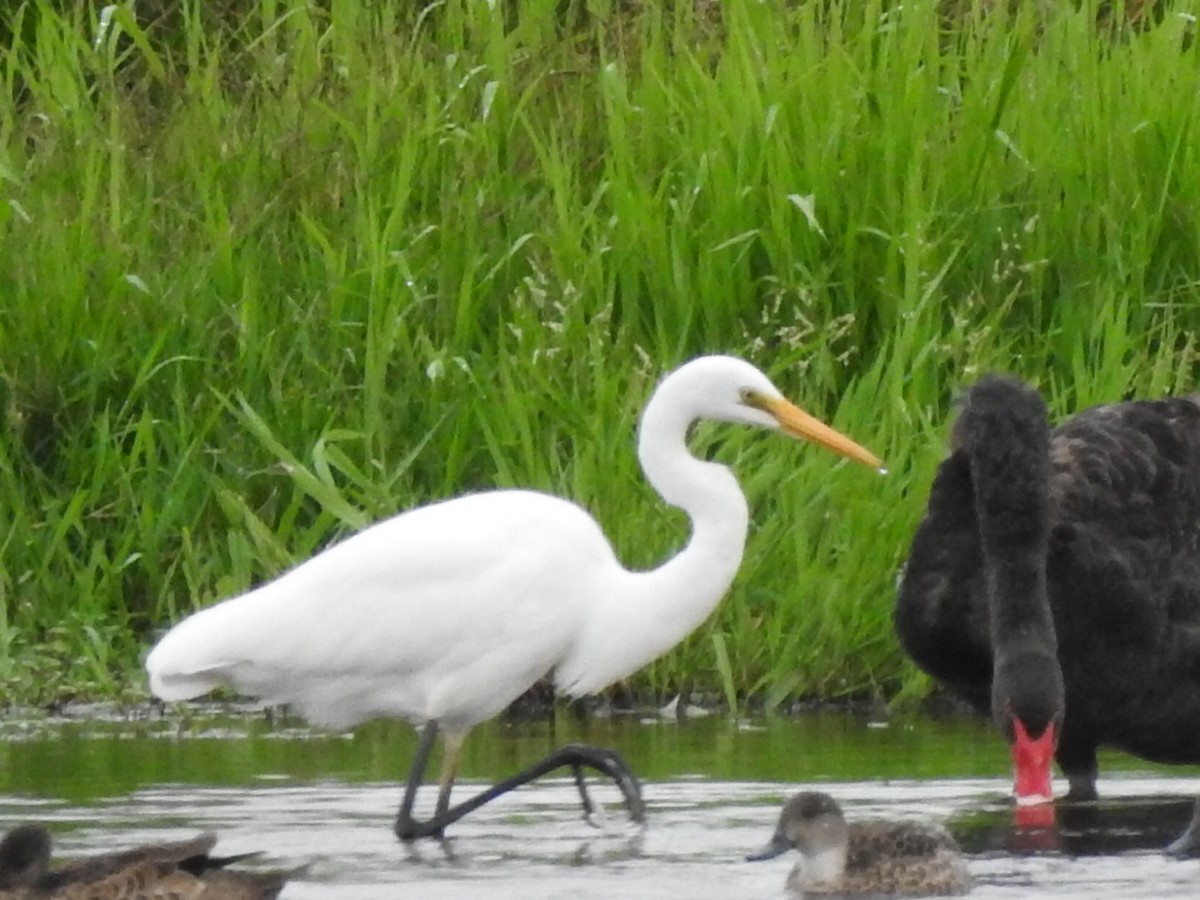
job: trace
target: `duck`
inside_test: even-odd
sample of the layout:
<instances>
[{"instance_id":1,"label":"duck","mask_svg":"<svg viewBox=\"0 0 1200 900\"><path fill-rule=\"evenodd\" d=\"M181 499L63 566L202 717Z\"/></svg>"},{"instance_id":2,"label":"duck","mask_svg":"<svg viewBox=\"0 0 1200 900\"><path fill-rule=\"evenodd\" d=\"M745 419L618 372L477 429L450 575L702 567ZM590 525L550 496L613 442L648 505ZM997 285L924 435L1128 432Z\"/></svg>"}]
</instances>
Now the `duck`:
<instances>
[{"instance_id":1,"label":"duck","mask_svg":"<svg viewBox=\"0 0 1200 900\"><path fill-rule=\"evenodd\" d=\"M1037 390L1012 376L988 375L966 390L951 434L950 453L938 467L901 579L892 618L901 646L920 668L982 714L990 715L1011 748L1016 802L1023 805L1052 802L1051 768L1056 760L1068 783L1068 801L1096 800L1099 747L1113 747L1155 763L1200 763L1200 545L1200 396L1125 401L1087 408L1051 430L1046 404Z\"/></svg>"},{"instance_id":2,"label":"duck","mask_svg":"<svg viewBox=\"0 0 1200 900\"><path fill-rule=\"evenodd\" d=\"M278 897L288 879L301 873L304 868L257 872L233 870L226 866L255 854L215 857L210 854L218 839L214 833L204 833L185 841L148 845L75 859L51 869L52 837L42 824L22 824L7 831L0 840L0 900L146 900L169 897L181 900L271 900Z\"/></svg>"},{"instance_id":3,"label":"duck","mask_svg":"<svg viewBox=\"0 0 1200 900\"><path fill-rule=\"evenodd\" d=\"M802 857L787 879L787 890L803 895L930 897L964 895L974 884L957 842L942 826L927 823L875 821L848 823L838 802L828 793L806 790L794 794L783 806L772 839L762 848L746 858L752 861L771 859L793 848L799 851Z\"/></svg>"}]
</instances>

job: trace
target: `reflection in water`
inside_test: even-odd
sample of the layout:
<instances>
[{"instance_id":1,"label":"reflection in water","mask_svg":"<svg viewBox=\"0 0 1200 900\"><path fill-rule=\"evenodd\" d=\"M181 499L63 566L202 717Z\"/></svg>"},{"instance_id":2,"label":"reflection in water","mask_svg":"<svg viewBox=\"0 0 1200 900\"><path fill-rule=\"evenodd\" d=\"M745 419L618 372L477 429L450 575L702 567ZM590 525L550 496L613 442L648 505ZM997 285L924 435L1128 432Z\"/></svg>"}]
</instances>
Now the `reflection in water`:
<instances>
[{"instance_id":1,"label":"reflection in water","mask_svg":"<svg viewBox=\"0 0 1200 900\"><path fill-rule=\"evenodd\" d=\"M682 723L654 714L639 716L579 717L567 711L542 721L486 723L475 729L476 740L466 744L460 770L463 778L494 782L564 744L574 742L616 748L642 778L656 780L694 773L725 780L798 780L816 778L987 776L1008 772L1006 751L986 723L971 719L895 723L885 728L863 716L833 714L732 722L719 715ZM0 720L0 791L15 780L21 791L80 799L134 789L142 784L172 781L196 784L245 784L264 772L308 780L326 777L401 783L417 747L417 732L405 723L378 721L344 733L314 732L297 719L281 719L261 712L248 715L173 717Z\"/></svg>"},{"instance_id":2,"label":"reflection in water","mask_svg":"<svg viewBox=\"0 0 1200 900\"><path fill-rule=\"evenodd\" d=\"M1160 851L1183 832L1191 817L1193 801L1185 796L1145 796L1081 803L1060 802L1054 807L1045 807L1053 812L1053 822L1040 827L1022 827L1015 824L1010 810L986 810L969 813L948 823L965 850L970 853L998 852L1011 853L1057 852L1074 857L1099 856L1146 851Z\"/></svg>"},{"instance_id":3,"label":"reflection in water","mask_svg":"<svg viewBox=\"0 0 1200 900\"><path fill-rule=\"evenodd\" d=\"M446 848L426 841L405 848L391 834L399 777L411 756L412 729L385 723L347 735L321 735L263 718L187 722L153 719L129 723L0 721L0 826L31 819L49 824L64 854L181 837L209 828L220 832L222 853L265 851L255 862L265 868L313 863L308 875L286 887L284 900L372 900L376 898L595 898L780 898L794 858L748 864L743 858L774 826L780 805L801 784L833 794L855 821L875 817L946 823L969 853L976 897L1147 898L1195 897L1200 862L1169 860L1157 850L1186 825L1190 799L1200 792L1196 770L1164 769L1105 778L1102 803L1059 808L1053 846L1028 853L1013 826L1004 748L984 722L949 722L871 727L860 717L831 715L810 719L730 722L718 716L683 725L654 718L576 721L571 715L526 726L494 724L466 762L468 778L488 782L565 741L582 740L617 747L644 779L649 821L643 830L626 822L618 792L597 780L593 795L611 811L599 830L581 820L572 780L561 777L524 788L463 819ZM1103 762L1106 773L1132 762L1116 756Z\"/></svg>"}]
</instances>

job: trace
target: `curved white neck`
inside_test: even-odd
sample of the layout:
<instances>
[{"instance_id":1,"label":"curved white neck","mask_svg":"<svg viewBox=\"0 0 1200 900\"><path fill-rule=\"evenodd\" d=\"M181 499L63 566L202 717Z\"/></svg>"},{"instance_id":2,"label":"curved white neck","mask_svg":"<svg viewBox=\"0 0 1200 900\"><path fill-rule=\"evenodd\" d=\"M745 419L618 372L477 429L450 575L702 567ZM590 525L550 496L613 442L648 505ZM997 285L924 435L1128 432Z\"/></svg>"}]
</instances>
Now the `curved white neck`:
<instances>
[{"instance_id":1,"label":"curved white neck","mask_svg":"<svg viewBox=\"0 0 1200 900\"><path fill-rule=\"evenodd\" d=\"M670 596L677 607L696 607L700 614L687 628L685 635L703 620L727 590L742 559L749 522L748 506L735 476L726 466L697 459L687 449L684 436L691 423L680 418L678 413L651 402L645 411L639 432L639 459L648 481L666 502L686 512L691 520L692 536L685 549L656 569L642 574L662 596Z\"/></svg>"},{"instance_id":2,"label":"curved white neck","mask_svg":"<svg viewBox=\"0 0 1200 900\"><path fill-rule=\"evenodd\" d=\"M556 674L559 686L573 695L594 692L640 668L680 642L708 617L730 586L741 561L749 523L748 506L734 474L724 466L695 458L687 449L684 438L691 420L659 394L655 395L645 409L640 426L638 455L647 479L665 501L685 511L691 519L692 534L686 547L659 567L645 572L629 572L592 612L585 634Z\"/></svg>"}]
</instances>

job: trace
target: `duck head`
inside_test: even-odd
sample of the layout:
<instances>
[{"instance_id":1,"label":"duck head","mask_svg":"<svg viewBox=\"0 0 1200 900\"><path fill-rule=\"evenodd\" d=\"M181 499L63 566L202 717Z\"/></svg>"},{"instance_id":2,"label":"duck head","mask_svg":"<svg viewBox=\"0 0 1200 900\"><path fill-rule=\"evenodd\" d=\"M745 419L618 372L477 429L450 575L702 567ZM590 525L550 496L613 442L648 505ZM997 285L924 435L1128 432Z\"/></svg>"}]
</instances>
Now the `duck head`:
<instances>
[{"instance_id":1,"label":"duck head","mask_svg":"<svg viewBox=\"0 0 1200 900\"><path fill-rule=\"evenodd\" d=\"M821 792L805 791L796 794L785 803L770 841L758 851L747 856L747 860L755 861L773 858L793 848L801 852L806 879L814 883L834 881L844 873L849 835L849 829L839 804L829 795Z\"/></svg>"}]
</instances>

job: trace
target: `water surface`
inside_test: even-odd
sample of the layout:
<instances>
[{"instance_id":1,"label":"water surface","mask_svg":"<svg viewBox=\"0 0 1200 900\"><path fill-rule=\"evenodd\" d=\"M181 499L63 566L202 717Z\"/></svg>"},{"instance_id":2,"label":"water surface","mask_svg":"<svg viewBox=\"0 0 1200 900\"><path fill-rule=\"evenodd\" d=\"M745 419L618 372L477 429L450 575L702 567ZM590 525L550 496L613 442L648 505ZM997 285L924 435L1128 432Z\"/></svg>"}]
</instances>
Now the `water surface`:
<instances>
[{"instance_id":1,"label":"water surface","mask_svg":"<svg viewBox=\"0 0 1200 900\"><path fill-rule=\"evenodd\" d=\"M286 888L284 898L419 898L781 897L791 858L748 864L742 858L768 838L782 800L801 785L830 791L853 817L907 818L946 823L963 844L978 883L974 897L1150 898L1195 897L1200 883L1200 861L1171 861L1158 850L1183 829L1200 786L1200 770L1153 768L1113 753L1102 760L1102 803L1060 810L1055 828L1029 831L1012 825L1004 749L985 724L974 720L885 722L846 713L751 721L714 716L684 723L656 716L577 719L565 713L545 722L483 726L467 745L460 793L513 771L562 743L582 740L619 748L643 779L649 819L643 828L628 823L617 791L593 778L593 795L607 808L601 828L582 821L575 786L566 778L551 778L504 797L454 825L446 849L428 841L404 848L390 831L416 735L404 724L378 723L341 736L310 731L291 722L255 714L228 716L0 720L0 823L39 819L50 824L64 853L78 853L217 830L221 854L263 850L260 866L311 864L309 873ZM432 791L420 803L431 809Z\"/></svg>"}]
</instances>

